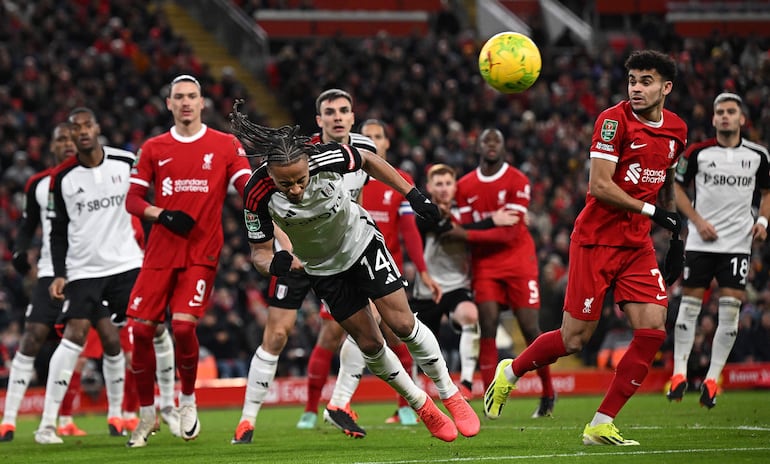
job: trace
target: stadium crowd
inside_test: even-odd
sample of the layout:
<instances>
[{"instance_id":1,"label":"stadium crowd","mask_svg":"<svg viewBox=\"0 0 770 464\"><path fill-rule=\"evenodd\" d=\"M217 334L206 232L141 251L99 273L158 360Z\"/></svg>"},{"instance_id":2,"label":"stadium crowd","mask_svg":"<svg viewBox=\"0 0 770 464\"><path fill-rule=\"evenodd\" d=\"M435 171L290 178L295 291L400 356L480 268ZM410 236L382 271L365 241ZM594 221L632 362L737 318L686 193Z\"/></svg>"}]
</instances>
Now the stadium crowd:
<instances>
[{"instance_id":1,"label":"stadium crowd","mask_svg":"<svg viewBox=\"0 0 770 464\"><path fill-rule=\"evenodd\" d=\"M327 39L271 44L275 50L268 72L276 94L305 133L316 131L314 97L331 86L348 90L355 98L354 114L387 122L393 144L388 161L411 174L419 187L424 186L426 166L439 162L451 164L462 174L476 167L475 141L483 127L499 127L505 138L509 161L528 175L533 189L529 217L541 264L542 307L541 326L547 331L560 325L570 231L584 202L587 186L587 150L597 112L623 98L626 80L622 62L630 50L602 47L594 54L579 46L541 46L544 66L540 79L529 92L504 96L484 85L477 71L478 50L483 43L471 30L452 35L443 34L395 39L382 33L363 40ZM98 112L105 144L135 151L144 140L165 130L172 122L163 100L170 79L181 73L195 74L201 82L208 106L203 120L212 127L227 130L226 119L234 99L245 96L252 119L260 120L258 105L230 75L217 80L209 67L194 56L189 45L172 31L163 13L152 1L61 1L0 2L0 289L0 377L14 353L31 283L12 269L11 252L26 178L53 162L47 151L49 130L75 106L89 106ZM645 46L663 48L677 59L680 75L667 103L688 122L690 143L712 136L711 101L722 90L743 95L749 117L744 136L766 146L770 145L770 108L765 103L770 93L770 39L712 36L705 40L680 39L661 24L645 37ZM227 200L223 214L225 241L211 309L198 328L202 346L216 358L220 376L244 376L249 356L260 343L267 307L262 295L263 280L252 267L242 224L242 200L233 194ZM743 306L740 331L731 361L770 361L770 255L763 247L753 254L748 297ZM278 375L302 375L319 327L316 300L308 298L281 361ZM716 315L716 301L708 301L700 319L695 351L707 357ZM624 330L623 318L605 318L583 357L586 364L595 364L606 334ZM678 290L675 286L670 312L676 312ZM655 239L666 250L664 234L657 232ZM690 362L700 363L703 356L693 355ZM615 313L610 302L605 312ZM658 363L667 363L665 352Z\"/></svg>"}]
</instances>

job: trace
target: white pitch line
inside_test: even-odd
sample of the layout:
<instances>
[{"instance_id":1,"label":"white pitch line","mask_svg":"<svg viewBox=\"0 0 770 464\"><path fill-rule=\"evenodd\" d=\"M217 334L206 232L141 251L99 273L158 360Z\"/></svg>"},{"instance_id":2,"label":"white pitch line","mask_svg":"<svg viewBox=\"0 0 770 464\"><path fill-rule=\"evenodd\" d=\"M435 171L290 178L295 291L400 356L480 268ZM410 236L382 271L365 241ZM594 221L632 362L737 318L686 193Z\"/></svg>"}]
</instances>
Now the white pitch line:
<instances>
[{"instance_id":1,"label":"white pitch line","mask_svg":"<svg viewBox=\"0 0 770 464\"><path fill-rule=\"evenodd\" d=\"M585 452L556 454L534 455L500 456L479 457L445 458L430 460L423 459L415 460L381 461L357 461L352 464L402 464L425 463L465 462L470 461L490 461L534 459L565 458L579 458L583 457L594 458L598 456L664 455L673 454L696 453L712 453L766 451L770 451L770 447L758 447L754 448L723 448L719 449L713 448L688 449L676 450L659 450L647 451L609 452L589 453Z\"/></svg>"}]
</instances>

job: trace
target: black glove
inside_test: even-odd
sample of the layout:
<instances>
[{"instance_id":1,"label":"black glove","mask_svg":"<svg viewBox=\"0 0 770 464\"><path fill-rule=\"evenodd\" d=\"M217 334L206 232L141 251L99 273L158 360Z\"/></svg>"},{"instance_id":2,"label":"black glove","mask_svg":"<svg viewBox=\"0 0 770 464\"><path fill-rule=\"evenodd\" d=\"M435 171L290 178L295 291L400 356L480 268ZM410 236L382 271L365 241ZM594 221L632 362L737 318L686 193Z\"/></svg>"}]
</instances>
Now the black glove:
<instances>
[{"instance_id":1,"label":"black glove","mask_svg":"<svg viewBox=\"0 0 770 464\"><path fill-rule=\"evenodd\" d=\"M406 196L406 197L415 213L420 216L434 223L438 223L442 217L438 207L432 203L416 188L411 189Z\"/></svg>"},{"instance_id":2,"label":"black glove","mask_svg":"<svg viewBox=\"0 0 770 464\"><path fill-rule=\"evenodd\" d=\"M18 251L13 253L12 262L13 266L17 273L21 275L26 275L30 271L31 267L28 261L28 256L26 251Z\"/></svg>"},{"instance_id":3,"label":"black glove","mask_svg":"<svg viewBox=\"0 0 770 464\"><path fill-rule=\"evenodd\" d=\"M669 248L664 260L664 266L663 275L666 283L669 287L676 281L683 272L685 256L684 255L684 242L677 237L671 240Z\"/></svg>"},{"instance_id":4,"label":"black glove","mask_svg":"<svg viewBox=\"0 0 770 464\"><path fill-rule=\"evenodd\" d=\"M288 275L290 271L293 259L293 255L289 252L285 250L282 250L275 253L270 265L269 270L269 274L280 277Z\"/></svg>"},{"instance_id":5,"label":"black glove","mask_svg":"<svg viewBox=\"0 0 770 464\"><path fill-rule=\"evenodd\" d=\"M682 220L678 213L669 211L657 206L654 213L650 218L658 225L672 232L676 238L678 237L682 228Z\"/></svg>"},{"instance_id":6,"label":"black glove","mask_svg":"<svg viewBox=\"0 0 770 464\"><path fill-rule=\"evenodd\" d=\"M163 210L156 221L171 231L179 235L186 236L193 227L195 223L194 219L186 213L180 210Z\"/></svg>"},{"instance_id":7,"label":"black glove","mask_svg":"<svg viewBox=\"0 0 770 464\"><path fill-rule=\"evenodd\" d=\"M442 217L436 225L435 233L439 236L453 228L453 224L451 219L447 217Z\"/></svg>"}]
</instances>

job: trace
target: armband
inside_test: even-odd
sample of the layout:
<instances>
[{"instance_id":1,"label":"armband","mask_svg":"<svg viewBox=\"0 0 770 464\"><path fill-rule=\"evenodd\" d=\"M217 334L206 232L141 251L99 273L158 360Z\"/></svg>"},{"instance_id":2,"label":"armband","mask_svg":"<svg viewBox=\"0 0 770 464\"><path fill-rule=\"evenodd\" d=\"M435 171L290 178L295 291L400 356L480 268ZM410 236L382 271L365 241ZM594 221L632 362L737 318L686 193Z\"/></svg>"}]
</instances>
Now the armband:
<instances>
[{"instance_id":1,"label":"armband","mask_svg":"<svg viewBox=\"0 0 770 464\"><path fill-rule=\"evenodd\" d=\"M763 216L759 216L756 221L756 224L760 224L766 228L767 230L768 226L768 218L767 218Z\"/></svg>"}]
</instances>

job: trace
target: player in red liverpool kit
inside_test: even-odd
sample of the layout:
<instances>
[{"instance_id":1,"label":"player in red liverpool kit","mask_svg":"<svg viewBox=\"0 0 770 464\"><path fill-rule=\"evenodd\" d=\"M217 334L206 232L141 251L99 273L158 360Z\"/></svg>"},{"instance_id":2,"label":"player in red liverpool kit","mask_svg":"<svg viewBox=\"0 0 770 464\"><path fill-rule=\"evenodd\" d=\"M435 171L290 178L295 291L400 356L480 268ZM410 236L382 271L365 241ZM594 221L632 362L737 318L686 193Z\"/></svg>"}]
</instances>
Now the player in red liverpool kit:
<instances>
[{"instance_id":1,"label":"player in red liverpool kit","mask_svg":"<svg viewBox=\"0 0 770 464\"><path fill-rule=\"evenodd\" d=\"M534 242L525 221L521 220L518 224L511 227L466 231L456 226L450 233L468 241L471 249L472 277L472 286L479 311L480 334L479 367L485 387L492 382L498 359L498 354L495 340L501 311L507 307L512 309L527 343L531 343L540 335L539 320L540 297L537 260ZM504 161L504 141L501 131L494 129L485 129L479 137L480 164L478 168L462 177L457 184L456 201L464 224L480 221L489 217L500 208L508 208L519 213L523 218L527 211L530 199L530 186L528 178L520 171ZM551 415L555 398L549 367L544 366L537 370L543 385L540 403L532 417L539 417Z\"/></svg>"},{"instance_id":2,"label":"player in red liverpool kit","mask_svg":"<svg viewBox=\"0 0 770 464\"><path fill-rule=\"evenodd\" d=\"M569 274L561 329L542 334L514 360L503 360L498 365L494 380L485 393L484 404L485 414L490 418L497 418L517 380L530 370L553 363L560 357L580 351L590 338L598 324L606 291L612 287L615 301L625 313L634 331L632 342L617 367L615 376L592 421L583 428L583 443L587 445L639 445L636 441L623 438L613 423L615 417L646 377L650 364L665 338L667 284L677 279L683 267L683 247L678 235L681 230L681 218L674 211L673 168L686 144L687 126L677 115L663 108L666 96L671 92L677 64L669 57L659 52L646 50L632 53L626 62L629 99L606 110L596 120L590 150L590 177L586 205L576 220L569 252ZM674 234L663 271L659 270L651 238L649 218Z\"/></svg>"},{"instance_id":3,"label":"player in red liverpool kit","mask_svg":"<svg viewBox=\"0 0 770 464\"><path fill-rule=\"evenodd\" d=\"M197 372L199 346L196 331L197 321L206 308L212 290L223 239L221 220L222 208L228 188L232 184L240 195L252 171L240 143L235 137L209 128L200 120L204 103L199 82L190 75L180 75L172 81L166 104L173 115L175 124L168 132L150 139L140 149L137 162L133 170L126 206L129 212L153 223L142 268L132 292L128 314L134 341L132 368L135 374L140 401L140 422L127 443L129 447L144 447L155 423L154 395L155 361L152 340L156 326L164 321L166 306L170 308L175 344L175 354L181 385L179 404L180 435L187 441L196 438L200 430L195 399L195 383ZM149 203L144 199L150 187L155 187L155 205Z\"/></svg>"}]
</instances>

